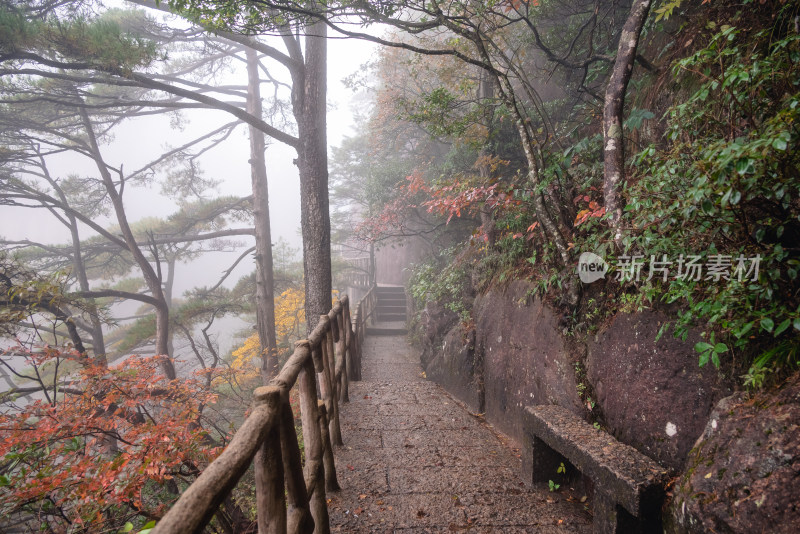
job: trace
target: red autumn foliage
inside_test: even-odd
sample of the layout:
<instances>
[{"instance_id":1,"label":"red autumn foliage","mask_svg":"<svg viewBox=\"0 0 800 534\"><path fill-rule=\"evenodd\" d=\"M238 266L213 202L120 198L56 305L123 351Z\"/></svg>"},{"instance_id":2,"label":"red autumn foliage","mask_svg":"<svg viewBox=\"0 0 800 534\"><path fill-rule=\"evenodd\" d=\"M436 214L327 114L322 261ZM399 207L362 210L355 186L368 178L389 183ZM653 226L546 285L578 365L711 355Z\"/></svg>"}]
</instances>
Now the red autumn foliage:
<instances>
[{"instance_id":1,"label":"red autumn foliage","mask_svg":"<svg viewBox=\"0 0 800 534\"><path fill-rule=\"evenodd\" d=\"M103 531L130 517L158 518L163 514L172 495L163 490L172 482L189 481L220 452L221 448L209 445L206 432L200 424L203 407L216 399L202 381L194 378L167 380L161 372L157 358L132 356L117 366L107 367L89 362L72 375L66 392L51 396L52 402L37 400L17 409L0 414L0 516L8 517L20 513L35 517L46 530ZM31 363L39 365L66 356L57 349L47 348L39 354L29 354Z\"/></svg>"},{"instance_id":2,"label":"red autumn foliage","mask_svg":"<svg viewBox=\"0 0 800 534\"><path fill-rule=\"evenodd\" d=\"M445 222L450 223L453 218L468 214L473 215L483 206L493 209L508 209L521 204L514 196L513 186L497 181L490 184L471 185L460 181L454 181L445 185L428 185L418 171L406 177L406 183L397 186L397 194L393 201L385 205L381 212L375 216L365 218L356 229L356 234L366 241L374 242L403 230L413 210L417 208L424 208L426 212L447 218Z\"/></svg>"},{"instance_id":3,"label":"red autumn foliage","mask_svg":"<svg viewBox=\"0 0 800 534\"><path fill-rule=\"evenodd\" d=\"M601 218L605 213L605 207L601 206L587 195L575 197L574 202L577 203L582 201L588 203L588 207L579 211L576 215L573 225L577 226L585 222L590 218Z\"/></svg>"},{"instance_id":4,"label":"red autumn foliage","mask_svg":"<svg viewBox=\"0 0 800 534\"><path fill-rule=\"evenodd\" d=\"M504 7L505 12L509 12L513 10L517 11L523 8L523 6L530 6L537 7L540 5L538 0L508 0L499 4Z\"/></svg>"}]
</instances>

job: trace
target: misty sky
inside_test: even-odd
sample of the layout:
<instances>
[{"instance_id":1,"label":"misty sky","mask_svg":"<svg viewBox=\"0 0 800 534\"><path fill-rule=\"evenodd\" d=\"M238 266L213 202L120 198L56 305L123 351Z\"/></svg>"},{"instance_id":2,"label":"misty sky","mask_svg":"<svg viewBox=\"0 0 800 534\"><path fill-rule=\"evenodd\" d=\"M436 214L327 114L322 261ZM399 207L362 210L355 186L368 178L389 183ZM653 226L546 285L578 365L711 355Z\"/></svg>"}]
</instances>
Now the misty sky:
<instances>
[{"instance_id":1,"label":"misty sky","mask_svg":"<svg viewBox=\"0 0 800 534\"><path fill-rule=\"evenodd\" d=\"M172 127L167 117L150 117L131 120L116 128L114 139L102 147L105 158L113 166L121 166L128 172L132 172L164 152L168 146L174 147L234 119L228 113L206 110L189 110L182 113L186 120L183 130ZM332 38L328 42L328 141L330 146L339 145L343 137L353 134L353 92L341 81L374 57L378 46L364 41ZM301 249L299 182L297 168L291 161L297 157L295 150L268 138L267 163L273 243L282 238ZM251 193L247 128L241 124L227 141L200 159L206 177L220 180L218 194L243 196ZM13 239L27 239L48 243L68 241L68 233L44 211L2 207L0 211L0 235ZM124 198L129 220L135 221L147 216L166 217L176 209L175 203L160 194L160 185L155 183L148 188L126 187ZM203 259L203 270L184 268L175 289L176 296L196 285L211 285L238 253L225 253ZM51 171L58 177L74 173L96 174L95 165L86 158L66 156L54 161ZM253 269L251 262L245 262L228 281L232 282ZM264 84L262 88L266 109L272 88ZM234 83L246 83L242 70L231 77ZM242 241L250 246L253 239L244 237ZM198 279L195 273L202 272L208 275Z\"/></svg>"}]
</instances>

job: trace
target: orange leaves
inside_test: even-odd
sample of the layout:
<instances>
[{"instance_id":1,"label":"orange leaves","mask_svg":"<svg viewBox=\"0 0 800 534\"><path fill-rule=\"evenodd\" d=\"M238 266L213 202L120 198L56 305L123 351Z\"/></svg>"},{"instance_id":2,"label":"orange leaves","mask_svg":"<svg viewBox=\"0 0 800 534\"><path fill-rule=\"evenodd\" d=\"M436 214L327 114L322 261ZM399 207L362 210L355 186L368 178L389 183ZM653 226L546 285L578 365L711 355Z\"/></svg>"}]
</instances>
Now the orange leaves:
<instances>
[{"instance_id":1,"label":"orange leaves","mask_svg":"<svg viewBox=\"0 0 800 534\"><path fill-rule=\"evenodd\" d=\"M539 0L507 0L499 5L504 6L506 12L509 12L513 10L517 11L523 8L523 6L528 6L537 7L540 5Z\"/></svg>"},{"instance_id":2,"label":"orange leaves","mask_svg":"<svg viewBox=\"0 0 800 534\"><path fill-rule=\"evenodd\" d=\"M398 185L396 189L397 194L393 200L384 205L380 212L361 221L356 229L357 236L364 241L373 242L406 230L414 210L421 207L430 213L446 218L447 223L468 214L474 213L483 206L493 209L506 209L520 205L520 201L515 197L513 186L501 182L487 183L488 179L475 176L459 176L446 183L428 184L420 171L416 171L407 177L405 183ZM489 173L493 174L502 166L508 165L507 161L492 156L482 156L474 166L488 169ZM474 184L481 181L485 183Z\"/></svg>"},{"instance_id":3,"label":"orange leaves","mask_svg":"<svg viewBox=\"0 0 800 534\"><path fill-rule=\"evenodd\" d=\"M513 195L513 190L503 190L501 185L497 182L488 186L464 186L457 183L439 188L431 191L432 198L422 203L429 213L434 213L441 216L447 216L448 223L455 217L461 217L463 212L473 211L481 207L484 203L490 208L508 208L518 204Z\"/></svg>"},{"instance_id":4,"label":"orange leaves","mask_svg":"<svg viewBox=\"0 0 800 534\"><path fill-rule=\"evenodd\" d=\"M590 218L601 218L605 213L605 207L601 206L596 202L590 199L591 198L587 195L576 197L574 202L576 203L581 201L588 202L588 208L580 210L577 214L573 225L577 226L585 222Z\"/></svg>"},{"instance_id":5,"label":"orange leaves","mask_svg":"<svg viewBox=\"0 0 800 534\"><path fill-rule=\"evenodd\" d=\"M414 195L421 192L425 193L429 193L430 191L421 174L419 171L416 171L406 178L408 182L405 188L408 195Z\"/></svg>"},{"instance_id":6,"label":"orange leaves","mask_svg":"<svg viewBox=\"0 0 800 534\"><path fill-rule=\"evenodd\" d=\"M36 401L14 412L0 413L0 462L8 466L0 484L0 501L9 512L51 501L57 505L64 504L65 520L78 524L98 522L98 528L114 517L114 510L130 514L129 503L148 514L155 513L141 497L143 488L150 483L161 484L175 477L184 466L203 467L220 452L204 444L206 433L198 423L203 405L214 401L215 395L204 388L202 382L193 378L168 380L161 373L158 359L133 356L120 365L108 368L92 364L74 373L68 392L54 404Z\"/></svg>"}]
</instances>

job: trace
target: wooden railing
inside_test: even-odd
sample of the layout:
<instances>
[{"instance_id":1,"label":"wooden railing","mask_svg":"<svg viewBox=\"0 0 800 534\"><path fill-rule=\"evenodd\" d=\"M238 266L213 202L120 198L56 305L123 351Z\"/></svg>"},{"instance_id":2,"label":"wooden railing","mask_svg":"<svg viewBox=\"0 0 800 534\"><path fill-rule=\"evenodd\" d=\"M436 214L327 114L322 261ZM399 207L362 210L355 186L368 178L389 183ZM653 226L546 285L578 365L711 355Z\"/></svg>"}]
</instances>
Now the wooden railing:
<instances>
[{"instance_id":1,"label":"wooden railing","mask_svg":"<svg viewBox=\"0 0 800 534\"><path fill-rule=\"evenodd\" d=\"M371 286L373 278L373 274L371 270L371 264L370 257L359 257L355 258L344 258L348 265L340 276L341 281L347 286L352 287L367 288Z\"/></svg>"},{"instance_id":2,"label":"wooden railing","mask_svg":"<svg viewBox=\"0 0 800 534\"><path fill-rule=\"evenodd\" d=\"M376 286L373 285L365 295L361 299L354 314L353 327L355 331L355 335L358 342L360 348L366 335L367 326L375 323L377 318L376 312L377 302L377 293ZM357 368L358 372L358 376L354 380L361 380L361 364L360 359L361 355L359 350L359 360Z\"/></svg>"},{"instance_id":3,"label":"wooden railing","mask_svg":"<svg viewBox=\"0 0 800 534\"><path fill-rule=\"evenodd\" d=\"M279 373L268 385L255 389L252 411L225 449L186 490L153 530L152 534L200 533L233 489L250 464L254 462L259 533L281 534L291 532L325 534L329 532L326 492L339 490L332 444L343 445L339 419L339 403L348 401L349 380L361 380L361 349L366 331L366 323L374 313L376 297L373 287L358 304L351 320L348 296L343 297L320 321L306 340L297 341L294 351ZM289 401L289 390L298 383L305 458L304 468L294 424L294 416ZM317 379L322 398L317 400Z\"/></svg>"}]
</instances>

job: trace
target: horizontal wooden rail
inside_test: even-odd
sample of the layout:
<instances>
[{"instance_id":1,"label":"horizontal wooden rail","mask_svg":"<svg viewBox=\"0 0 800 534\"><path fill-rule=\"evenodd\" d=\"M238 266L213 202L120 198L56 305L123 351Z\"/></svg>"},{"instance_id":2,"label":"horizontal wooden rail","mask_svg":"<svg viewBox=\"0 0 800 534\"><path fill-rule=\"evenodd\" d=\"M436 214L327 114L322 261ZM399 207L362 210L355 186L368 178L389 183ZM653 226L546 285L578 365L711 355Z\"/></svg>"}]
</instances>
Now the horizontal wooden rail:
<instances>
[{"instance_id":1,"label":"horizontal wooden rail","mask_svg":"<svg viewBox=\"0 0 800 534\"><path fill-rule=\"evenodd\" d=\"M339 490L332 445L343 445L339 417L339 403L348 401L349 381L361 379L361 350L366 331L366 323L374 314L376 295L373 286L359 302L351 318L348 296L344 296L319 322L307 339L296 342L294 351L270 385L255 389L251 413L225 449L186 490L153 530L153 534L201 533L253 461L255 466L257 513L259 533L282 534L287 532L329 534L326 492ZM289 390L298 384L305 459L301 454L294 425L294 416L289 401ZM317 398L318 384L322 399Z\"/></svg>"}]
</instances>

